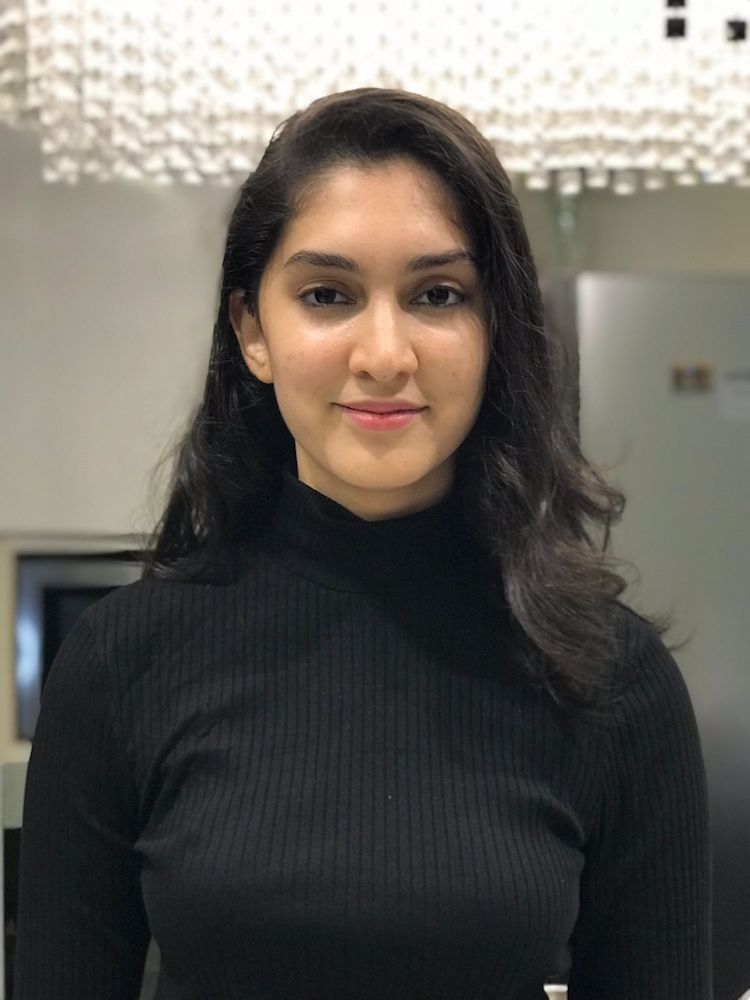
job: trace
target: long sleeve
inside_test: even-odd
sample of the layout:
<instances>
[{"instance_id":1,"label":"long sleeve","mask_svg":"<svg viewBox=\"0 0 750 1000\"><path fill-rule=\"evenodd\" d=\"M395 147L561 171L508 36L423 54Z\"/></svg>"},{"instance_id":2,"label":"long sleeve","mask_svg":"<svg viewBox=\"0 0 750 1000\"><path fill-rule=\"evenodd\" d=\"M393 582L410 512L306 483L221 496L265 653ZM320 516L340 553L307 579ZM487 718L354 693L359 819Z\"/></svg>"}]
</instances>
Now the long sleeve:
<instances>
[{"instance_id":1,"label":"long sleeve","mask_svg":"<svg viewBox=\"0 0 750 1000\"><path fill-rule=\"evenodd\" d=\"M601 823L588 849L581 883L580 914L572 942L572 965L569 980L569 1000L600 1000L611 996L621 1000L661 1000L670 996L688 1000L708 1000L712 997L710 911L711 882L706 781L697 726L686 685L674 661L651 626L641 626L641 646L635 657L635 679L619 706L604 767Z\"/></svg>"},{"instance_id":2,"label":"long sleeve","mask_svg":"<svg viewBox=\"0 0 750 1000\"><path fill-rule=\"evenodd\" d=\"M137 862L133 852L135 799L116 731L106 672L96 653L94 637L84 617L66 639L51 670L45 689L28 772L21 847L18 941L15 1000L132 1000L138 996L149 933L140 892Z\"/></svg>"}]
</instances>

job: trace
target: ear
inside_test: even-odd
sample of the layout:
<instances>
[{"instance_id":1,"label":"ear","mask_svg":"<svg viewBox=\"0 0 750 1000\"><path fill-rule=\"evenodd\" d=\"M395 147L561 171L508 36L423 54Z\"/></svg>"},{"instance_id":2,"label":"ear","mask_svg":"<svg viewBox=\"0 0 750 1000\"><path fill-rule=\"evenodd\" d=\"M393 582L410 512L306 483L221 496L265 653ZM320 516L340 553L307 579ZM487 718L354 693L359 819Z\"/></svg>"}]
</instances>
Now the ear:
<instances>
[{"instance_id":1,"label":"ear","mask_svg":"<svg viewBox=\"0 0 750 1000\"><path fill-rule=\"evenodd\" d=\"M272 384L273 380L270 358L264 336L258 320L247 308L245 301L244 294L241 290L235 290L230 294L229 309L230 320L236 336L242 356L249 370L261 381L267 384Z\"/></svg>"}]
</instances>

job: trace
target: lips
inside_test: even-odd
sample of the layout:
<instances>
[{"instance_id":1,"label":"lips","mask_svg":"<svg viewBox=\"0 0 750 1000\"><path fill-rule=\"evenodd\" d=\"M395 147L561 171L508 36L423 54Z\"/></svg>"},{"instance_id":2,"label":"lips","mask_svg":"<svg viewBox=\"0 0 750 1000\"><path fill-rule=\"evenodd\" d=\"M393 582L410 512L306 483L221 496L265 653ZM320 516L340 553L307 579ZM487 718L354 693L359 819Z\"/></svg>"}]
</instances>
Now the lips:
<instances>
[{"instance_id":1,"label":"lips","mask_svg":"<svg viewBox=\"0 0 750 1000\"><path fill-rule=\"evenodd\" d=\"M426 407L423 407L408 403L388 403L384 402L368 401L368 402L349 404L338 404L346 409L379 414L416 412Z\"/></svg>"},{"instance_id":2,"label":"lips","mask_svg":"<svg viewBox=\"0 0 750 1000\"><path fill-rule=\"evenodd\" d=\"M396 431L410 426L421 413L420 409L407 409L372 412L368 410L342 407L346 415L343 419L352 423L366 432L377 432Z\"/></svg>"}]
</instances>

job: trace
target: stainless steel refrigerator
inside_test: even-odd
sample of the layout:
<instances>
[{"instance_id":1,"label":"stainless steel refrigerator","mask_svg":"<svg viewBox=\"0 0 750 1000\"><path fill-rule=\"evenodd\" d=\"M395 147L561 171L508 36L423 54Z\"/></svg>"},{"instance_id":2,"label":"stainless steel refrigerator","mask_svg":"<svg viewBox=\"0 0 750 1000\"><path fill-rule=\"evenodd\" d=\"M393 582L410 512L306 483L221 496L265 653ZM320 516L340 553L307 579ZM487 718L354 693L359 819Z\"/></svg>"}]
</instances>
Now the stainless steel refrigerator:
<instances>
[{"instance_id":1,"label":"stainless steel refrigerator","mask_svg":"<svg viewBox=\"0 0 750 1000\"><path fill-rule=\"evenodd\" d=\"M621 524L613 532L614 552L635 564L641 580L623 595L636 609L673 611L677 638L690 637L687 646L675 654L692 696L702 740L710 795L714 862L714 962L715 1000L735 1000L750 987L750 277L687 276L577 273L543 281L548 331L564 342L571 361L569 397L578 417L582 449L624 492L628 500Z\"/></svg>"}]
</instances>

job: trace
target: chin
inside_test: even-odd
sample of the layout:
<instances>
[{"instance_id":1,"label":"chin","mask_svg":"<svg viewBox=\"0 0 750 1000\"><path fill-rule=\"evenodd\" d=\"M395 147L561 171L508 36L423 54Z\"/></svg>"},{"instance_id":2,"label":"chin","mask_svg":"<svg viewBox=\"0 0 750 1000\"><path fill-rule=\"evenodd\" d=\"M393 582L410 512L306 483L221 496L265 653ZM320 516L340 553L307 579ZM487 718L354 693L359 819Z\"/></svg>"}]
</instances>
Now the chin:
<instances>
[{"instance_id":1,"label":"chin","mask_svg":"<svg viewBox=\"0 0 750 1000\"><path fill-rule=\"evenodd\" d=\"M406 490L424 485L431 481L437 484L442 478L437 467L420 465L416 464L411 467L406 467L402 464L398 469L388 469L388 463L375 460L369 468L361 468L354 476L350 470L341 477L353 488L366 489L379 492Z\"/></svg>"}]
</instances>

